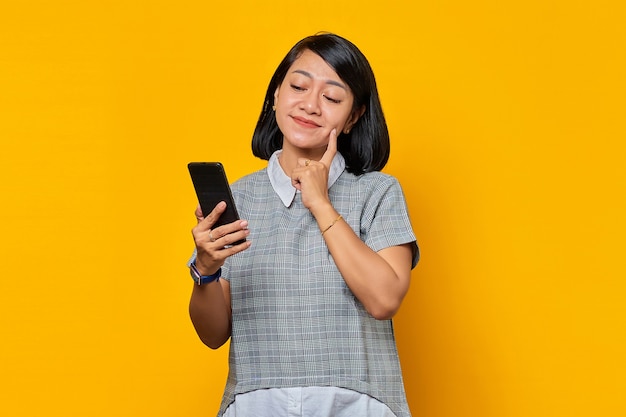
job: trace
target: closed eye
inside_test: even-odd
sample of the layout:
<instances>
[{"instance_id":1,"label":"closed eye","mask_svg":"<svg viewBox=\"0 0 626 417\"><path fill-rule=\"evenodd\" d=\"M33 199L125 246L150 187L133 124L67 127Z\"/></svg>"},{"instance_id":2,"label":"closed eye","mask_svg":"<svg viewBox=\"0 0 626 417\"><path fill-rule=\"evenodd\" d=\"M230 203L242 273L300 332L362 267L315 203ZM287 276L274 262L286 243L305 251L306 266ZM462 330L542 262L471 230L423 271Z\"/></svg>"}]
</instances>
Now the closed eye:
<instances>
[{"instance_id":1,"label":"closed eye","mask_svg":"<svg viewBox=\"0 0 626 417\"><path fill-rule=\"evenodd\" d=\"M291 88L297 91L303 91L306 89L304 88L294 84L290 84Z\"/></svg>"},{"instance_id":2,"label":"closed eye","mask_svg":"<svg viewBox=\"0 0 626 417\"><path fill-rule=\"evenodd\" d=\"M326 95L321 95L329 101L333 103L337 104L341 103L341 100L335 99Z\"/></svg>"}]
</instances>

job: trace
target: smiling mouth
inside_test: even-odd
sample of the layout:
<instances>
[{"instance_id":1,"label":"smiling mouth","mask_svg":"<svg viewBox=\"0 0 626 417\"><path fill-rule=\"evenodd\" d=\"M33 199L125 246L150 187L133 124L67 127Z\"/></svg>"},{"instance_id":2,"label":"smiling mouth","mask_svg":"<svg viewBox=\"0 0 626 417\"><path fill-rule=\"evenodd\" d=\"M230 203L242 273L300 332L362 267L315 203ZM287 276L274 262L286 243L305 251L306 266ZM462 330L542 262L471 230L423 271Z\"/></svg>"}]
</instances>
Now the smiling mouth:
<instances>
[{"instance_id":1,"label":"smiling mouth","mask_svg":"<svg viewBox=\"0 0 626 417\"><path fill-rule=\"evenodd\" d=\"M297 117L292 117L295 122L299 125L304 126L302 127L316 128L321 126L318 124L308 119L295 116Z\"/></svg>"}]
</instances>

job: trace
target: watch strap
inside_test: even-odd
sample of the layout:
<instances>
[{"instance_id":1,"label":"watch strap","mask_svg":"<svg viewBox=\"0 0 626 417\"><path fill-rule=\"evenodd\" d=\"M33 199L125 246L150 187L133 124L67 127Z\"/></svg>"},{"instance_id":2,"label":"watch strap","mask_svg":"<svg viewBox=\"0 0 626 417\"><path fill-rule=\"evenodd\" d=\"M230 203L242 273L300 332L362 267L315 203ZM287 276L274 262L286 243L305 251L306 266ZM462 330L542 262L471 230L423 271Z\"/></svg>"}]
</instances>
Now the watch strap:
<instances>
[{"instance_id":1,"label":"watch strap","mask_svg":"<svg viewBox=\"0 0 626 417\"><path fill-rule=\"evenodd\" d=\"M197 285L201 285L209 283L214 281L218 281L221 276L221 266L214 274L208 275L201 275L196 266L195 261L189 264L190 272L192 278Z\"/></svg>"}]
</instances>

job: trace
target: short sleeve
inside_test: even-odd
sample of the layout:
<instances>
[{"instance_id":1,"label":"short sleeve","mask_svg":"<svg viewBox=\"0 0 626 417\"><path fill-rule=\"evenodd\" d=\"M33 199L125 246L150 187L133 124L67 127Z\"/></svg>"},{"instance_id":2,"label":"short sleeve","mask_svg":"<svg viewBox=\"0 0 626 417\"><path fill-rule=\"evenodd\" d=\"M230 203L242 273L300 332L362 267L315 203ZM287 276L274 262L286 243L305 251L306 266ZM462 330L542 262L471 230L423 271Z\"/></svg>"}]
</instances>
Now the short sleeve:
<instances>
[{"instance_id":1,"label":"short sleeve","mask_svg":"<svg viewBox=\"0 0 626 417\"><path fill-rule=\"evenodd\" d=\"M361 221L361 235L365 243L376 252L386 248L409 243L412 247L413 254L412 269L416 266L420 257L420 251L412 227L404 194L398 180L391 176L381 174L382 181L376 181L363 211Z\"/></svg>"}]
</instances>

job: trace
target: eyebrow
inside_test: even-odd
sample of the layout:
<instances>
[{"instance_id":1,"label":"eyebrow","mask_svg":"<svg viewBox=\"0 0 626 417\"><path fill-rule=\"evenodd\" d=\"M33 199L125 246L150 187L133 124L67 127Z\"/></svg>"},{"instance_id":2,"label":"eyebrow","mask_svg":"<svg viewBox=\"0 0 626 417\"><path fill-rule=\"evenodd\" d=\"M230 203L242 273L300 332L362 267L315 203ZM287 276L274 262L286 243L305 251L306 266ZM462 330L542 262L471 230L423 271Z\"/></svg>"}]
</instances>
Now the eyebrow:
<instances>
[{"instance_id":1,"label":"eyebrow","mask_svg":"<svg viewBox=\"0 0 626 417\"><path fill-rule=\"evenodd\" d=\"M347 90L347 89L345 85L337 81L331 80L330 79L325 81L326 83L327 84L336 86L341 88L345 90ZM314 77L309 72L302 70L295 70L292 72L301 74L309 78L313 79Z\"/></svg>"}]
</instances>

